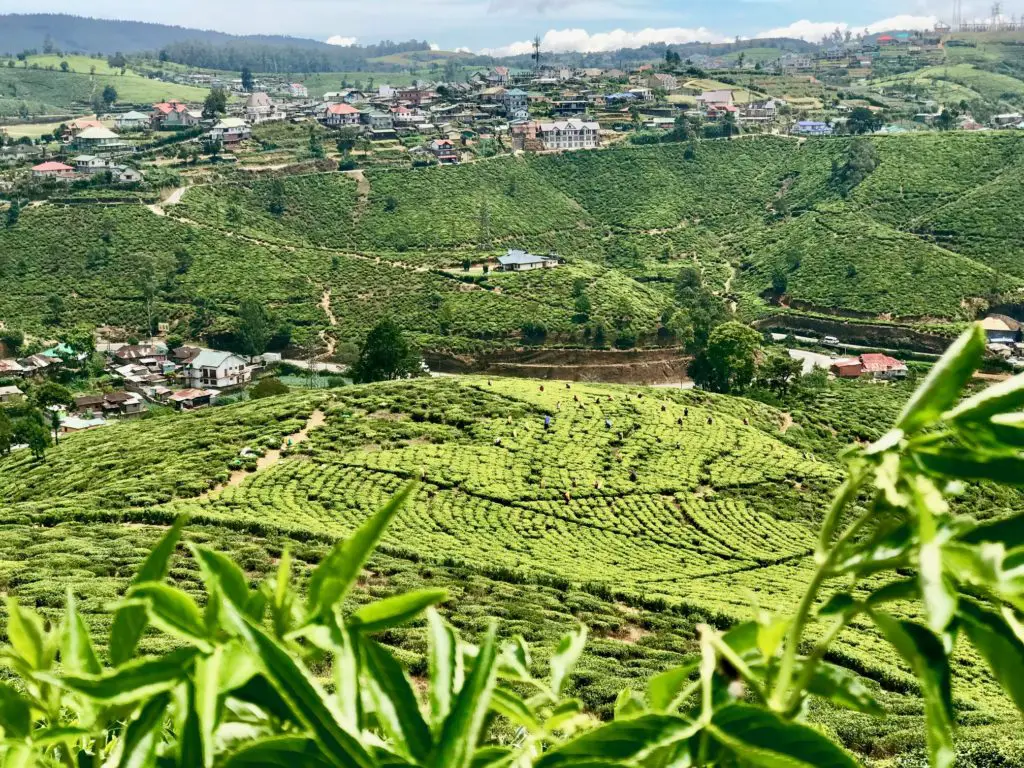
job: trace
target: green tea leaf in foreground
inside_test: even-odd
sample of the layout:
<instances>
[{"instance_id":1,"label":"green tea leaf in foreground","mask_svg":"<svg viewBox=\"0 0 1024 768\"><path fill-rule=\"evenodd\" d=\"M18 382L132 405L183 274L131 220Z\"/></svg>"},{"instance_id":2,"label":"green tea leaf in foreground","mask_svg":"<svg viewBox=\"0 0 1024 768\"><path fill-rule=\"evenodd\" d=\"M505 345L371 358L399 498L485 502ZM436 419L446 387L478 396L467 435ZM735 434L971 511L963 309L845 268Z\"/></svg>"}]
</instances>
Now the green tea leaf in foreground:
<instances>
[{"instance_id":1,"label":"green tea leaf in foreground","mask_svg":"<svg viewBox=\"0 0 1024 768\"><path fill-rule=\"evenodd\" d=\"M115 613L111 629L109 651L111 661L115 666L123 663L132 657L139 639L147 624L146 608L141 605L123 605ZM153 549L132 581L132 586L147 582L158 582L164 579L169 569L170 561L176 547L187 518L181 515Z\"/></svg>"},{"instance_id":2,"label":"green tea leaf in foreground","mask_svg":"<svg viewBox=\"0 0 1024 768\"><path fill-rule=\"evenodd\" d=\"M371 603L360 608L349 616L350 627L360 632L369 634L408 623L429 607L447 600L448 592L444 589L423 589L397 595Z\"/></svg>"},{"instance_id":3,"label":"green tea leaf in foreground","mask_svg":"<svg viewBox=\"0 0 1024 768\"><path fill-rule=\"evenodd\" d=\"M895 427L909 434L936 422L957 400L984 356L986 341L985 334L980 324L974 323L954 342L935 365L907 403L897 420Z\"/></svg>"},{"instance_id":4,"label":"green tea leaf in foreground","mask_svg":"<svg viewBox=\"0 0 1024 768\"><path fill-rule=\"evenodd\" d=\"M338 543L315 570L309 580L307 610L310 621L328 614L338 602L344 598L370 554L378 543L384 531L410 495L414 485L410 483L397 493L388 503L372 516L350 537Z\"/></svg>"},{"instance_id":5,"label":"green tea leaf in foreground","mask_svg":"<svg viewBox=\"0 0 1024 768\"><path fill-rule=\"evenodd\" d=\"M642 758L646 754L672 743L687 739L699 730L699 726L674 715L648 714L603 725L545 753L536 763L536 768L556 768L560 766L575 766L584 764L587 759L625 762Z\"/></svg>"},{"instance_id":6,"label":"green tea leaf in foreground","mask_svg":"<svg viewBox=\"0 0 1024 768\"><path fill-rule=\"evenodd\" d=\"M854 758L819 732L808 726L785 720L777 714L755 706L741 703L734 703L716 711L708 728L718 742L730 750L742 763L770 768L855 768L859 765Z\"/></svg>"}]
</instances>

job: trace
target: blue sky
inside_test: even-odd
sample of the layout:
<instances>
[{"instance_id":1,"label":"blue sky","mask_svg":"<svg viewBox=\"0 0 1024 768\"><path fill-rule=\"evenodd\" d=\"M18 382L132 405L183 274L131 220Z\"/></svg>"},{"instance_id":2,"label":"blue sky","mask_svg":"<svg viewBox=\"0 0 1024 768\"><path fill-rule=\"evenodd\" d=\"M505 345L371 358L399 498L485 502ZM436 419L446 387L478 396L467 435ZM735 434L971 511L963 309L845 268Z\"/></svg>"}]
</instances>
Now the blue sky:
<instances>
[{"instance_id":1,"label":"blue sky","mask_svg":"<svg viewBox=\"0 0 1024 768\"><path fill-rule=\"evenodd\" d=\"M865 29L925 27L950 15L952 0L862 0L855 2L823 2L812 0L562 0L324 0L178 0L94 0L87 5L89 15L201 27L242 34L277 33L341 42L374 42L381 39L426 39L442 48L503 53L516 52L537 33L543 36L547 50L603 50L646 42L722 41L736 36L757 37L774 31L814 40L837 25L855 32ZM72 0L0 0L0 12L83 12L82 3ZM985 17L986 0L964 0L964 16ZM1024 0L1016 0L1017 8L1004 2L1004 15L1024 12Z\"/></svg>"}]
</instances>

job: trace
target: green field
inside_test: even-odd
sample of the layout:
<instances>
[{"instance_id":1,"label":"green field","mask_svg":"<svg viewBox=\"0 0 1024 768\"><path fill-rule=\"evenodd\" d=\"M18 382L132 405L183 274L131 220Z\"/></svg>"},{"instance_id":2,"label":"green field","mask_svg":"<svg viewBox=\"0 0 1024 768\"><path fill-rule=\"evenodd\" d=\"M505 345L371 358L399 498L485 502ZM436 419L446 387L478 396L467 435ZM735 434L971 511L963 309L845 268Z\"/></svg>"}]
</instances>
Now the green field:
<instances>
[{"instance_id":1,"label":"green field","mask_svg":"<svg viewBox=\"0 0 1024 768\"><path fill-rule=\"evenodd\" d=\"M694 649L693 626L701 620L723 625L749 616L754 604L770 610L789 606L809 574L815 526L840 470L835 457L847 439L874 439L910 390L840 382L796 408L791 427L782 413L752 401L696 393L548 382L454 378L366 386L275 398L185 415L170 414L65 438L42 465L21 452L0 460L0 508L9 534L0 548L0 578L8 593L50 611L61 606L66 585L74 587L95 630L106 627L102 609L119 591L162 525L183 512L192 516L191 538L232 552L254 580L270 567L286 543L297 553L302 571L321 556L328 542L348 533L409 478L420 479L412 502L398 516L352 602L425 584L454 589L447 612L458 627L476 637L488 616L497 616L503 636L520 633L542 645L577 620L590 624L596 634L575 685L589 707L606 717L617 688L635 685ZM913 679L860 624L842 639L833 659L864 674L892 716L883 723L818 707L812 719L849 747L879 761L922 746L923 727ZM965 653L958 658L956 710L964 742L990 750L1016 718L975 656ZM277 463L221 490L243 446L261 450L298 431L315 409L325 414L325 423ZM975 515L1001 515L1021 497L983 492L964 501ZM388 635L415 668L424 648L421 628ZM171 572L175 581L195 590L195 565L182 556Z\"/></svg>"},{"instance_id":2,"label":"green field","mask_svg":"<svg viewBox=\"0 0 1024 768\"><path fill-rule=\"evenodd\" d=\"M141 76L129 69L122 75L109 67L106 60L80 56L68 56L69 72L60 71L60 58L56 56L30 56L27 60L28 68L20 61L12 68L6 66L6 60L0 57L0 117L17 116L23 103L32 115L79 113L91 107L93 99L109 85L117 91L119 104L146 105L169 99L200 103L208 93L207 89L165 82Z\"/></svg>"}]
</instances>

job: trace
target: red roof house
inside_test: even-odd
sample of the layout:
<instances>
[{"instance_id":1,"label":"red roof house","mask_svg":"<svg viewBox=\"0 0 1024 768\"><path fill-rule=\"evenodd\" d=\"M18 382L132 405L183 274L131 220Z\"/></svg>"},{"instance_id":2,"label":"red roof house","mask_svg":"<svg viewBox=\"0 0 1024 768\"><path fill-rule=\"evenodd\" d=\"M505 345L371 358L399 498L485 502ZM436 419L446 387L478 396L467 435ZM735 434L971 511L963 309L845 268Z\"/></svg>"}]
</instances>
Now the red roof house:
<instances>
[{"instance_id":1,"label":"red roof house","mask_svg":"<svg viewBox=\"0 0 1024 768\"><path fill-rule=\"evenodd\" d=\"M903 362L884 354L876 353L865 353L860 356L860 361L863 367L864 373L871 375L877 379L884 379L903 378L909 373L907 367Z\"/></svg>"},{"instance_id":2,"label":"red roof house","mask_svg":"<svg viewBox=\"0 0 1024 768\"><path fill-rule=\"evenodd\" d=\"M358 125L360 118L360 111L351 105L343 103L334 103L328 105L321 119L324 124L329 126Z\"/></svg>"},{"instance_id":3,"label":"red roof house","mask_svg":"<svg viewBox=\"0 0 1024 768\"><path fill-rule=\"evenodd\" d=\"M75 169L62 163L55 161L48 161L35 166L31 170L34 177L41 178L73 179L76 174Z\"/></svg>"}]
</instances>

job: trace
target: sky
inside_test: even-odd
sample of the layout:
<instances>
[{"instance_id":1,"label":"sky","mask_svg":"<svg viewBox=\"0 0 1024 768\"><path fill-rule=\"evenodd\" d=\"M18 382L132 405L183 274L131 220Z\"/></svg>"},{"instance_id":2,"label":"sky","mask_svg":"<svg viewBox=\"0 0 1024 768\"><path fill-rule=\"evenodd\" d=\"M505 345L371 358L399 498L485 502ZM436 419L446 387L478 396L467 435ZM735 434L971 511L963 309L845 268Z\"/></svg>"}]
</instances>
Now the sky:
<instances>
[{"instance_id":1,"label":"sky","mask_svg":"<svg viewBox=\"0 0 1024 768\"><path fill-rule=\"evenodd\" d=\"M838 2L815 0L549 0L372 0L220 0L214 4L204 0L91 0L87 13L94 17L128 19L211 29L240 34L282 34L328 41L339 44L372 43L382 40L424 39L439 48L504 55L526 52L534 35L542 36L544 51L602 51L657 42L720 42L742 37L792 36L816 41L837 27L854 32L928 28L951 15L952 0L865 0ZM80 0L0 0L0 13L83 13ZM964 19L988 17L988 0L963 0ZM1004 15L1024 14L1024 0L1003 3Z\"/></svg>"}]
</instances>

